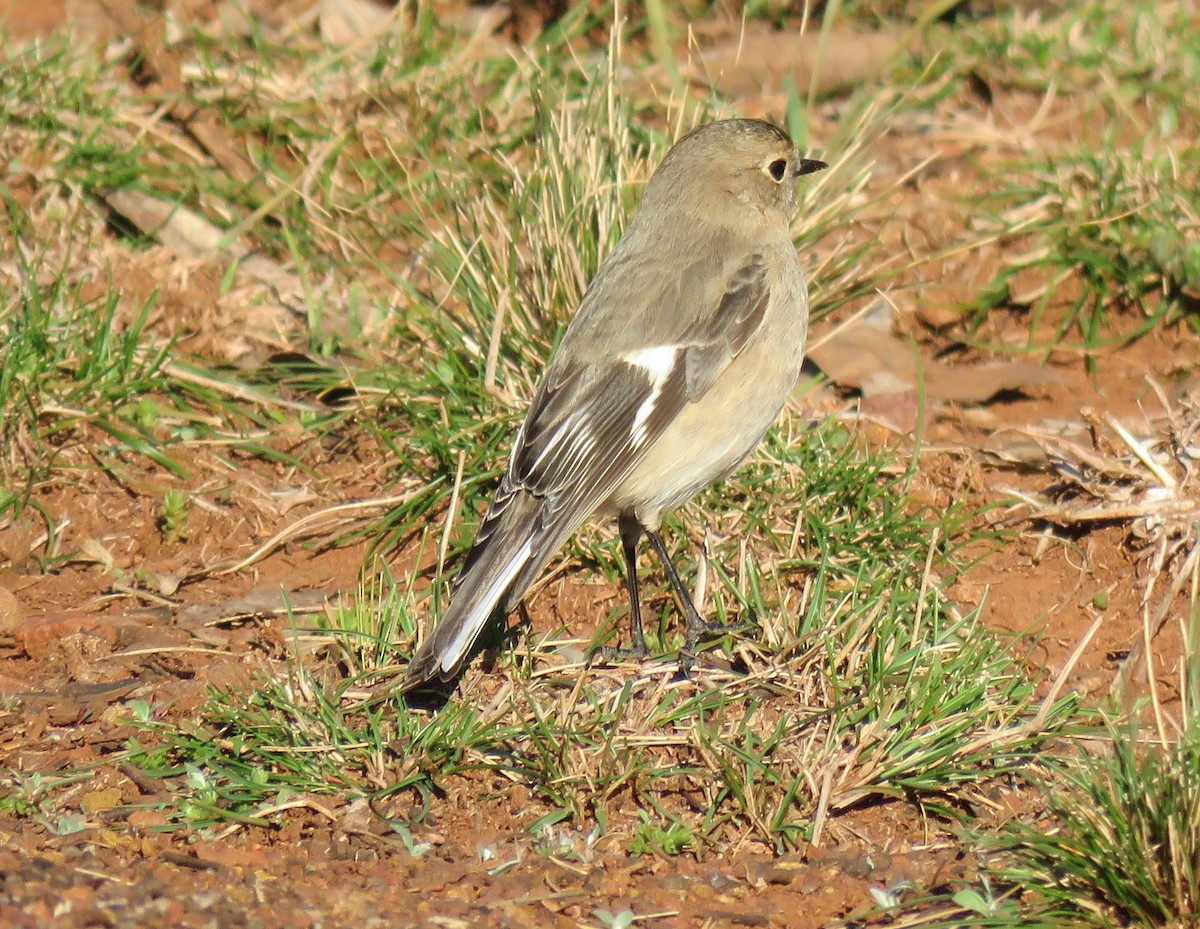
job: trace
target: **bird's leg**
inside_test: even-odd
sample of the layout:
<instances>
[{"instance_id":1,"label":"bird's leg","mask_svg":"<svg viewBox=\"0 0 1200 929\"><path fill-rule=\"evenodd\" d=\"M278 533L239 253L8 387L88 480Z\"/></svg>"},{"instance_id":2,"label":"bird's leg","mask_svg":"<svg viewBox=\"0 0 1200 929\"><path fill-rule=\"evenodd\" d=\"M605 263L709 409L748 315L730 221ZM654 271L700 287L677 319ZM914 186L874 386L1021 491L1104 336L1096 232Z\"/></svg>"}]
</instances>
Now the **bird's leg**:
<instances>
[{"instance_id":1,"label":"bird's leg","mask_svg":"<svg viewBox=\"0 0 1200 929\"><path fill-rule=\"evenodd\" d=\"M607 646L597 649L593 656L601 660L634 658L643 660L648 654L642 621L637 570L637 546L643 530L641 525L632 513L622 513L618 519L618 526L627 568L626 587L630 601L631 647Z\"/></svg>"},{"instance_id":2,"label":"bird's leg","mask_svg":"<svg viewBox=\"0 0 1200 929\"><path fill-rule=\"evenodd\" d=\"M670 556L661 535L657 531L645 530L659 556L673 588L682 605L686 620L686 634L684 650L684 657L690 658L694 653L702 633L715 631L718 627L708 623L701 617Z\"/></svg>"},{"instance_id":3,"label":"bird's leg","mask_svg":"<svg viewBox=\"0 0 1200 929\"><path fill-rule=\"evenodd\" d=\"M637 570L637 545L642 532L642 528L636 517L629 511L620 515L618 523L627 569L626 585L630 601L631 649L632 654L637 657L645 657L648 653L642 621Z\"/></svg>"}]
</instances>

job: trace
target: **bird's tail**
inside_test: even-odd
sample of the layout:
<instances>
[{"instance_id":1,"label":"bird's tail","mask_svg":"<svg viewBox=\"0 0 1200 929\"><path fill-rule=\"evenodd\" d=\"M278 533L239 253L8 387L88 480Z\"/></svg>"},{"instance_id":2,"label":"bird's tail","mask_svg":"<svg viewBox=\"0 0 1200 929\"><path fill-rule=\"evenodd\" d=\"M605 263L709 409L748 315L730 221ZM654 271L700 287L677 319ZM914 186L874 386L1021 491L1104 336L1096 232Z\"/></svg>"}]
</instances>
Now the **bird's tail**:
<instances>
[{"instance_id":1,"label":"bird's tail","mask_svg":"<svg viewBox=\"0 0 1200 929\"><path fill-rule=\"evenodd\" d=\"M420 644L409 663L402 690L409 690L436 679L448 680L461 668L488 622L499 611L506 612L516 604L560 545L578 526L579 518L563 520L564 512L548 506L544 498L520 490L507 492L502 488L489 510L454 585L451 601L441 619Z\"/></svg>"}]
</instances>

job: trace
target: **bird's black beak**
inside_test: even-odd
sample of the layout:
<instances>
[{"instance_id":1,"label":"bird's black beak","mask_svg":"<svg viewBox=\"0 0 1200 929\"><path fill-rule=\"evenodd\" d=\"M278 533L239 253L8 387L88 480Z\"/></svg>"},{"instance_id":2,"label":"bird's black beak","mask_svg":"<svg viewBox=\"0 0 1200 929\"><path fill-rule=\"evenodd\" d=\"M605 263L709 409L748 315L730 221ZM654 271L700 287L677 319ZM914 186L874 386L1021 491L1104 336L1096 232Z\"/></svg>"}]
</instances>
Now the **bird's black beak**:
<instances>
[{"instance_id":1,"label":"bird's black beak","mask_svg":"<svg viewBox=\"0 0 1200 929\"><path fill-rule=\"evenodd\" d=\"M800 159L796 166L795 175L797 177L819 171L828 168L827 164L819 160L807 159Z\"/></svg>"}]
</instances>

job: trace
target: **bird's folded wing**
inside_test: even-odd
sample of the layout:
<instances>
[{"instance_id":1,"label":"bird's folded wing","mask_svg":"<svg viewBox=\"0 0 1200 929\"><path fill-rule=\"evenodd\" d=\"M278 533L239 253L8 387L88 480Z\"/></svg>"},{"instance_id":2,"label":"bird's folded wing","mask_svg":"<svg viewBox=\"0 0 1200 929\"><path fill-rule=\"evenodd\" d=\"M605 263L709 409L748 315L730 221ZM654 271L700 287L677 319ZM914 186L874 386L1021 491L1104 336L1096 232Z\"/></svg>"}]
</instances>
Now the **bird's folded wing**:
<instances>
[{"instance_id":1,"label":"bird's folded wing","mask_svg":"<svg viewBox=\"0 0 1200 929\"><path fill-rule=\"evenodd\" d=\"M572 356L554 365L536 396L514 447L506 482L510 490L524 490L547 499L548 505L598 505L688 403L698 401L761 326L770 298L765 260L756 253L726 278L709 307L683 309L676 315L693 320L675 340L589 359ZM671 314L673 307L656 307L657 312Z\"/></svg>"},{"instance_id":2,"label":"bird's folded wing","mask_svg":"<svg viewBox=\"0 0 1200 929\"><path fill-rule=\"evenodd\" d=\"M699 317L690 327L684 340L687 347L684 354L687 398L692 402L707 392L718 375L743 349L763 323L771 297L765 262L756 254L730 278L713 314Z\"/></svg>"}]
</instances>

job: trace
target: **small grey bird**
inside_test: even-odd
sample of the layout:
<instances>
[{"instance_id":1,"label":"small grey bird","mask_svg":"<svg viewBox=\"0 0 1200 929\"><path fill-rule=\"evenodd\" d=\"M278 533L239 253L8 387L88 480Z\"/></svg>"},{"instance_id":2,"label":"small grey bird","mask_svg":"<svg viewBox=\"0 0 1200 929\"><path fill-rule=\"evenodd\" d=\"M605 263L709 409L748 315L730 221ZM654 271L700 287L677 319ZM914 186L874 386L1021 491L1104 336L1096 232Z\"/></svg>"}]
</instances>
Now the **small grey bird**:
<instances>
[{"instance_id":1,"label":"small grey bird","mask_svg":"<svg viewBox=\"0 0 1200 929\"><path fill-rule=\"evenodd\" d=\"M645 655L635 551L643 532L648 535L681 602L687 621L686 656L706 627L672 563L659 532L664 515L732 471L749 456L782 409L800 373L809 318L806 282L788 229L796 204L796 177L826 168L823 162L803 158L787 133L764 121L735 118L701 126L678 141L649 180L640 207L618 245L600 267L549 366L516 437L507 470L457 578L448 609L411 657L403 690L452 677L462 668L488 621L513 609L566 539L593 515L616 516L626 561L634 654Z\"/></svg>"}]
</instances>

